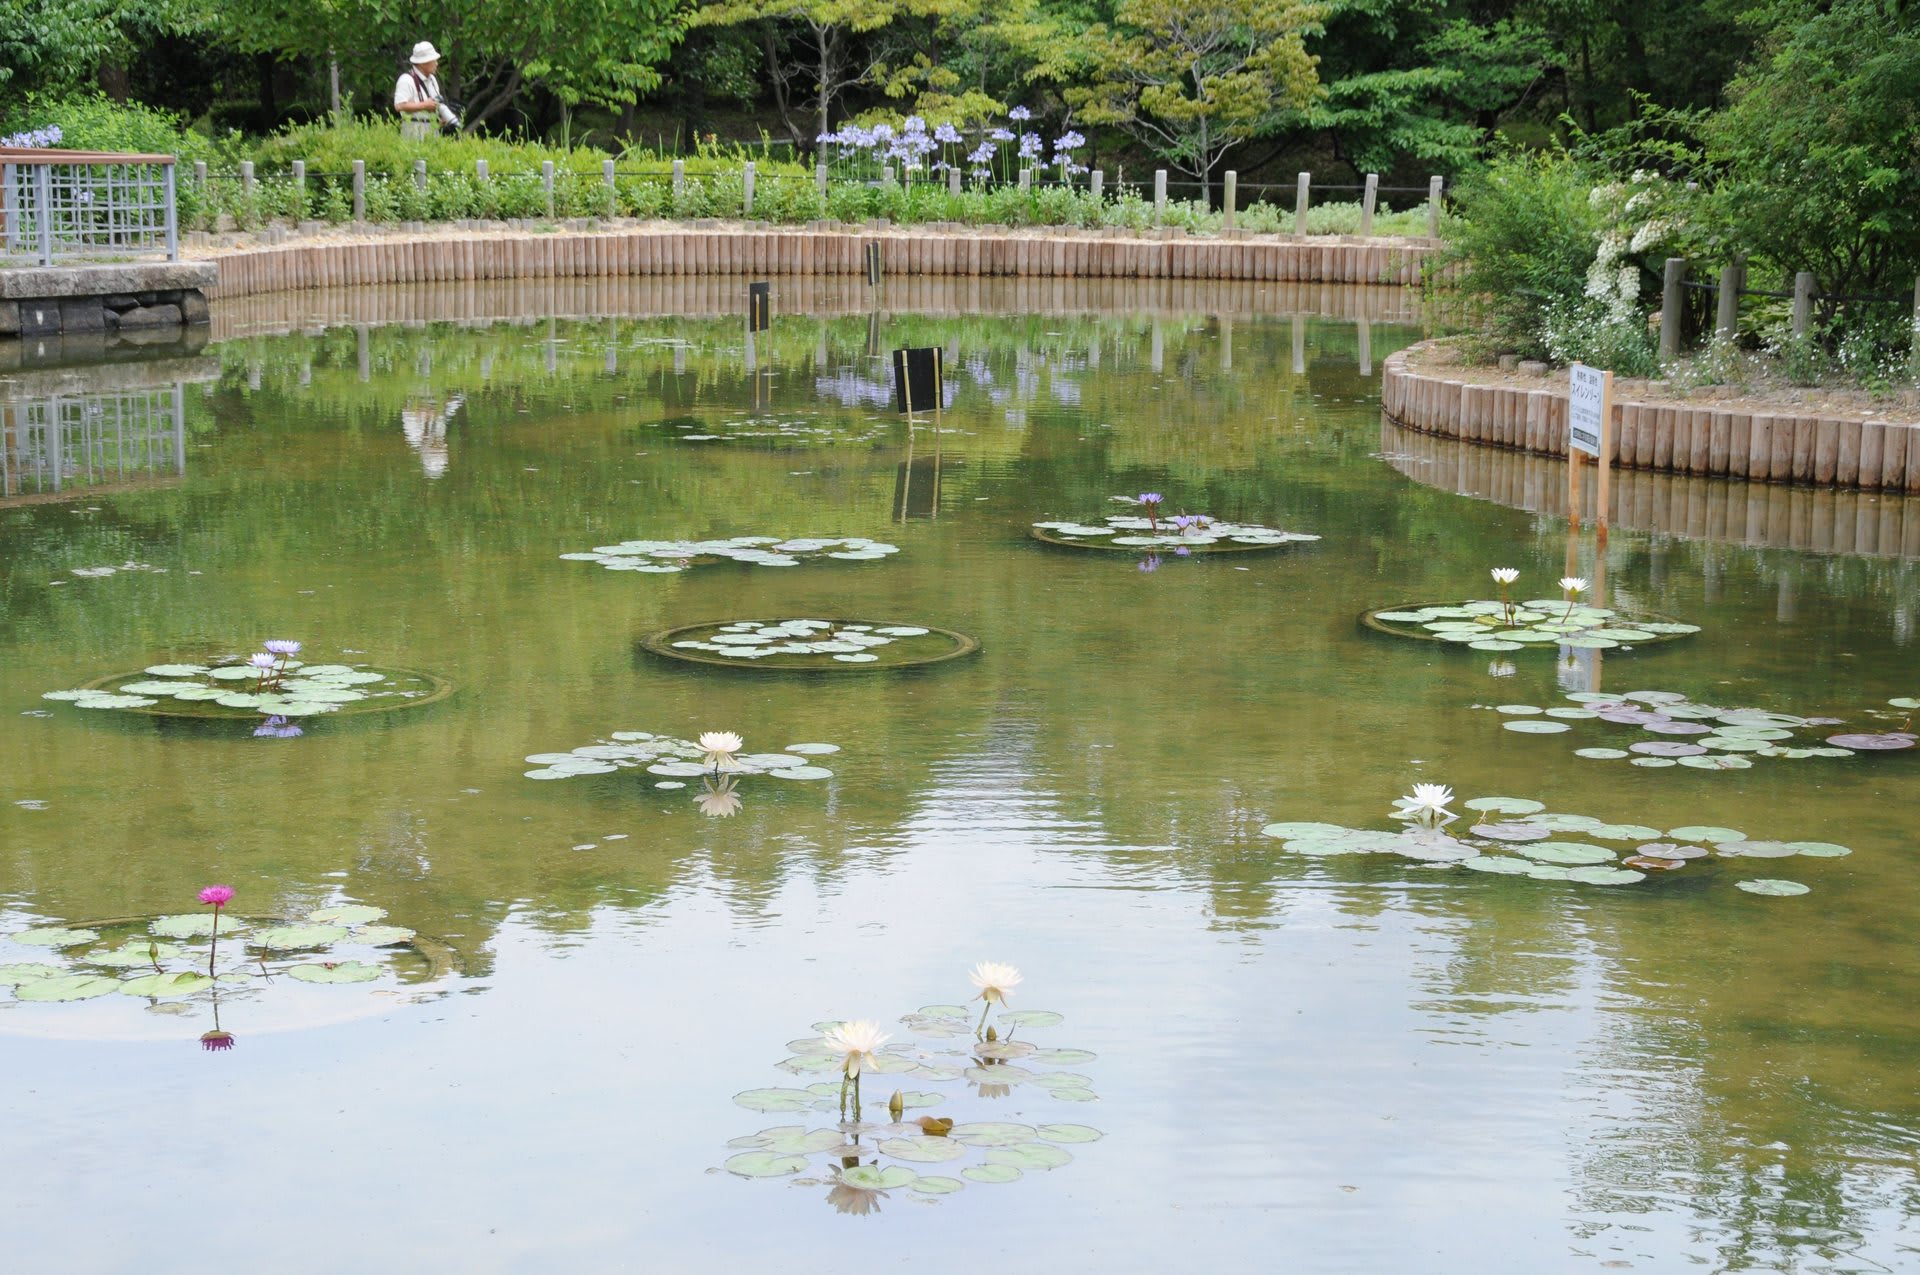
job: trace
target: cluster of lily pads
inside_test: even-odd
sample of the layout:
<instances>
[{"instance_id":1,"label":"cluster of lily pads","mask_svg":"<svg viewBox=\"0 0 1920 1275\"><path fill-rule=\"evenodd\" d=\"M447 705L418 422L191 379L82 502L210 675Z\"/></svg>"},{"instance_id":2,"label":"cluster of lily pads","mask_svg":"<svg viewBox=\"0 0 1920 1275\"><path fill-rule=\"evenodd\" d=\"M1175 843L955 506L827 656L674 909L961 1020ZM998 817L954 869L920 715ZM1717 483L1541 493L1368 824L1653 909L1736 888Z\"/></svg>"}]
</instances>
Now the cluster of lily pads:
<instances>
[{"instance_id":1,"label":"cluster of lily pads","mask_svg":"<svg viewBox=\"0 0 1920 1275\"><path fill-rule=\"evenodd\" d=\"M834 772L811 759L840 751L838 746L830 743L804 743L789 745L782 752L745 754L740 735L726 731L703 733L697 742L644 732L613 732L610 739L563 753L540 753L525 758L539 768L524 772L527 779L548 780L607 774L637 767L659 777L653 787L663 790L685 789L688 780L701 779L702 789L694 795L696 807L708 817L728 817L738 813L743 803L736 786L743 775L768 775L793 782L832 778Z\"/></svg>"},{"instance_id":2,"label":"cluster of lily pads","mask_svg":"<svg viewBox=\"0 0 1920 1275\"><path fill-rule=\"evenodd\" d=\"M200 1039L211 1050L231 1048L234 1036L218 1027L220 1003L257 999L283 979L300 984L378 984L389 991L399 978L394 959L420 943L414 930L385 923L385 909L361 904L337 904L315 909L300 918L236 918L222 913L235 892L228 886L211 886L199 895L213 909L207 912L117 919L78 926L44 925L0 935L0 985L15 1003L80 1002L120 996L158 1014L182 1015L201 1005L212 1007L215 1028Z\"/></svg>"},{"instance_id":3,"label":"cluster of lily pads","mask_svg":"<svg viewBox=\"0 0 1920 1275\"><path fill-rule=\"evenodd\" d=\"M1701 631L1698 626L1650 616L1629 617L1613 609L1564 600L1540 599L1514 603L1497 600L1473 600L1457 603L1421 604L1370 611L1363 617L1369 626L1392 635L1439 641L1481 651L1514 651L1530 647L1592 649L1645 645L1679 638Z\"/></svg>"},{"instance_id":4,"label":"cluster of lily pads","mask_svg":"<svg viewBox=\"0 0 1920 1275\"><path fill-rule=\"evenodd\" d=\"M1612 609L1579 601L1589 584L1584 577L1566 576L1558 581L1563 597L1514 602L1509 594L1520 573L1514 568L1493 568L1489 574L1500 587L1501 598L1378 609L1363 614L1362 621L1370 627L1391 635L1452 643L1483 651L1511 651L1533 646L1596 650L1669 641L1701 631L1699 627L1652 615L1630 617Z\"/></svg>"},{"instance_id":5,"label":"cluster of lily pads","mask_svg":"<svg viewBox=\"0 0 1920 1275\"><path fill-rule=\"evenodd\" d=\"M676 573L716 561L730 561L745 565L780 567L797 566L803 561L822 557L848 561L876 561L898 552L898 546L862 537L806 537L786 538L758 535L706 540L631 540L582 552L571 552L560 555L563 560L595 562L610 570L660 574Z\"/></svg>"},{"instance_id":6,"label":"cluster of lily pads","mask_svg":"<svg viewBox=\"0 0 1920 1275\"><path fill-rule=\"evenodd\" d=\"M821 619L800 618L796 619L730 621L704 627L707 632L681 630L667 645L674 650L702 652L725 659L752 662L778 657L827 656L836 664L875 663L882 658L878 650L915 639L927 639L944 650L947 639L936 631L922 626L829 621Z\"/></svg>"},{"instance_id":7,"label":"cluster of lily pads","mask_svg":"<svg viewBox=\"0 0 1920 1275\"><path fill-rule=\"evenodd\" d=\"M74 576L84 578L101 578L122 573L165 573L168 569L147 563L129 560L117 565L101 565L70 568L70 573Z\"/></svg>"},{"instance_id":8,"label":"cluster of lily pads","mask_svg":"<svg viewBox=\"0 0 1920 1275\"><path fill-rule=\"evenodd\" d=\"M1843 724L1843 719L1696 703L1680 692L1634 691L1625 693L1573 692L1566 696L1571 706L1496 705L1493 710L1507 717L1503 728L1524 734L1558 734L1571 730L1569 723L1590 720L1635 727L1654 738L1631 742L1625 748L1603 746L1576 748L1575 756L1596 760L1624 760L1647 769L1680 766L1704 770L1741 770L1751 768L1754 758L1802 759L1815 758L1847 759L1865 751L1910 749L1920 737L1907 730L1819 734L1819 729ZM1898 699L1889 702L1896 708L1920 707L1920 700ZM1798 737L1795 732L1816 731L1811 738Z\"/></svg>"},{"instance_id":9,"label":"cluster of lily pads","mask_svg":"<svg viewBox=\"0 0 1920 1275\"><path fill-rule=\"evenodd\" d=\"M1459 818L1446 808L1453 794L1441 785L1420 784L1412 797L1399 799L1395 815L1405 826L1393 830L1354 828L1323 822L1280 822L1263 827L1263 834L1281 840L1288 851L1313 857L1359 854L1384 854L1469 871L1610 886L1636 884L1650 877L1744 860L1843 857L1851 851L1831 842L1760 839L1726 826L1686 825L1664 830L1640 824L1610 822L1580 814L1549 812L1541 801L1503 796L1480 797L1462 803L1475 816L1470 825L1451 827ZM1772 895L1803 894L1809 888L1800 882L1749 877L1733 883L1742 891Z\"/></svg>"},{"instance_id":10,"label":"cluster of lily pads","mask_svg":"<svg viewBox=\"0 0 1920 1275\"><path fill-rule=\"evenodd\" d=\"M285 728L285 719L330 714L349 708L393 707L433 695L432 682L418 675L344 664L307 664L291 657L301 648L297 641L276 640L266 643L267 650L242 659L207 664L177 663L151 665L139 673L109 679L86 688L48 692L42 697L87 709L115 709L176 715L213 717L262 715L282 719L275 729Z\"/></svg>"},{"instance_id":11,"label":"cluster of lily pads","mask_svg":"<svg viewBox=\"0 0 1920 1275\"><path fill-rule=\"evenodd\" d=\"M707 432L712 426L698 418L682 417L658 422L663 427L675 429L680 440L687 442L723 442L745 440L795 447L869 442L884 436L890 422L873 417L831 419L826 417L749 414L728 417L717 426L718 432Z\"/></svg>"},{"instance_id":12,"label":"cluster of lily pads","mask_svg":"<svg viewBox=\"0 0 1920 1275\"><path fill-rule=\"evenodd\" d=\"M901 1017L909 1039L896 1042L874 1022L823 1021L813 1024L815 1035L788 1042L789 1056L775 1066L794 1076L835 1076L803 1086L754 1089L734 1095L734 1103L755 1112L789 1114L801 1120L730 1140L726 1170L743 1178L786 1179L794 1185L828 1188L827 1200L837 1211L862 1214L877 1211L887 1192L904 1189L922 1198L949 1195L972 1185L1000 1185L1071 1163L1074 1147L1100 1140L1100 1130L1065 1118L1045 1120L1033 1114L1044 1105L1095 1102L1092 1078L1076 1069L1096 1060L1093 1052L1026 1039L1061 1024L1062 1014L1041 1010L1004 1011L1006 989L990 980L1020 980L1010 966L982 964L974 974L988 1008L1003 1006L992 1028L975 1028L966 1004L933 1004ZM892 1078L893 1094L846 1107L845 1087L863 1074ZM991 1103L1018 1096L1022 1121L992 1119Z\"/></svg>"},{"instance_id":13,"label":"cluster of lily pads","mask_svg":"<svg viewBox=\"0 0 1920 1275\"><path fill-rule=\"evenodd\" d=\"M1128 515L1116 515L1097 523L1047 521L1032 523L1032 534L1047 543L1072 547L1113 549L1126 551L1167 550L1180 556L1277 547L1320 540L1320 536L1251 524L1235 523L1198 516L1179 515L1169 520Z\"/></svg>"}]
</instances>

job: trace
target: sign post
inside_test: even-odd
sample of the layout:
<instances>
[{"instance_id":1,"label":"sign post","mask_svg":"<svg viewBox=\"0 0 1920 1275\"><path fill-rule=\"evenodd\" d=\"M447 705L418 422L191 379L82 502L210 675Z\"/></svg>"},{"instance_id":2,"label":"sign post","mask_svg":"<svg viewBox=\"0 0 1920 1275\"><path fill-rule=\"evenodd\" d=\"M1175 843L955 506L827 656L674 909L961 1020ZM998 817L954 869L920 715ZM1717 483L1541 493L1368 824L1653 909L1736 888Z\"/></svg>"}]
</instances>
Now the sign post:
<instances>
[{"instance_id":1,"label":"sign post","mask_svg":"<svg viewBox=\"0 0 1920 1275\"><path fill-rule=\"evenodd\" d=\"M1599 466L1595 518L1598 537L1603 545L1606 537L1610 490L1611 453L1613 449L1612 426L1612 372L1588 367L1576 362L1569 369L1568 411L1569 517L1571 527L1577 531L1580 520L1580 457L1592 456Z\"/></svg>"}]
</instances>

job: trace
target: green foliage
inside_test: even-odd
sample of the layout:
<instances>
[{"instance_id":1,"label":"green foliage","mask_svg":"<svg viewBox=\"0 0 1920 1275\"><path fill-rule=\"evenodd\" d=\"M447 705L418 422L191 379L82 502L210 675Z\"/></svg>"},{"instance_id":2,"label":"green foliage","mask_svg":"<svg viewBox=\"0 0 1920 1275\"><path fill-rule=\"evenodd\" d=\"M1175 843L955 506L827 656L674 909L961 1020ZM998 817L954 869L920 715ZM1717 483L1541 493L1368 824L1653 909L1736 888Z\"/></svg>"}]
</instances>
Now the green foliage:
<instances>
[{"instance_id":1,"label":"green foliage","mask_svg":"<svg viewBox=\"0 0 1920 1275\"><path fill-rule=\"evenodd\" d=\"M1624 376L1649 377L1659 373L1656 339L1643 319L1618 319L1602 301L1578 295L1546 306L1536 344L1521 352L1542 354L1560 364L1577 361Z\"/></svg>"},{"instance_id":2,"label":"green foliage","mask_svg":"<svg viewBox=\"0 0 1920 1275\"><path fill-rule=\"evenodd\" d=\"M1454 281L1484 325L1487 336L1501 348L1536 357L1545 356L1548 312L1584 295L1588 271L1598 250L1599 217L1590 200L1596 174L1565 153L1530 154L1511 150L1463 179L1456 189L1447 261L1458 273ZM1581 315L1562 316L1571 329Z\"/></svg>"},{"instance_id":3,"label":"green foliage","mask_svg":"<svg viewBox=\"0 0 1920 1275\"><path fill-rule=\"evenodd\" d=\"M227 148L186 127L176 115L135 103L117 104L96 93L65 96L24 95L0 104L0 136L57 125L62 129L61 146L74 149L178 155L188 165L195 161L215 162L227 158Z\"/></svg>"},{"instance_id":4,"label":"green foliage","mask_svg":"<svg viewBox=\"0 0 1920 1275\"><path fill-rule=\"evenodd\" d=\"M1842 0L1819 6L1794 1L1775 10L1789 20L1756 63L1733 80L1727 107L1703 122L1709 160L1721 171L1713 203L1732 240L1776 263L1785 276L1802 269L1813 271L1823 292L1888 292L1910 287L1920 264L1920 62L1920 5L1893 5L1880 0Z\"/></svg>"},{"instance_id":5,"label":"green foliage","mask_svg":"<svg viewBox=\"0 0 1920 1275\"><path fill-rule=\"evenodd\" d=\"M1112 23L1085 34L1093 62L1092 83L1067 89L1065 96L1088 123L1117 125L1178 169L1206 182L1229 149L1277 128L1286 113L1303 111L1322 92L1304 39L1317 30L1318 10L1298 0L1209 0L1197 6L1189 0L1118 0Z\"/></svg>"}]
</instances>

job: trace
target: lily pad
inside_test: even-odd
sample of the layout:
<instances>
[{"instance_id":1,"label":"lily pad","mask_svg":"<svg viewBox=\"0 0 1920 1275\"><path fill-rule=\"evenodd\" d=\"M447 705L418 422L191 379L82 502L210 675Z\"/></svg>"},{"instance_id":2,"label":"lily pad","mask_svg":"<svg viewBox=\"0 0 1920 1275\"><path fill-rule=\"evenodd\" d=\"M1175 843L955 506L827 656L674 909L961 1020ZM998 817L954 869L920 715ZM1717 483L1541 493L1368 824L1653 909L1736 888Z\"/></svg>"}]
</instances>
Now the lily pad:
<instances>
[{"instance_id":1,"label":"lily pad","mask_svg":"<svg viewBox=\"0 0 1920 1275\"><path fill-rule=\"evenodd\" d=\"M1016 1167L1000 1164L983 1164L968 1167L961 1171L961 1176L976 1183L991 1184L1004 1184L1019 1180L1023 1175L1022 1170Z\"/></svg>"},{"instance_id":2,"label":"lily pad","mask_svg":"<svg viewBox=\"0 0 1920 1275\"><path fill-rule=\"evenodd\" d=\"M16 984L13 991L17 1000L31 1002L66 1002L90 999L118 992L121 987L120 980L110 977L91 974L68 974Z\"/></svg>"},{"instance_id":3,"label":"lily pad","mask_svg":"<svg viewBox=\"0 0 1920 1275\"><path fill-rule=\"evenodd\" d=\"M118 990L128 995L149 998L190 995L213 985L213 980L204 974L192 972L166 973L155 972L127 979L119 983Z\"/></svg>"},{"instance_id":4,"label":"lily pad","mask_svg":"<svg viewBox=\"0 0 1920 1275\"><path fill-rule=\"evenodd\" d=\"M1736 883L1736 887L1746 892L1766 896L1774 896L1779 897L1801 895L1809 893L1809 887L1801 883L1782 879L1762 879L1743 880Z\"/></svg>"},{"instance_id":5,"label":"lily pad","mask_svg":"<svg viewBox=\"0 0 1920 1275\"><path fill-rule=\"evenodd\" d=\"M882 1140L876 1149L887 1156L916 1163L945 1163L963 1158L967 1152L967 1145L951 1138L922 1135L909 1135Z\"/></svg>"},{"instance_id":6,"label":"lily pad","mask_svg":"<svg viewBox=\"0 0 1920 1275\"><path fill-rule=\"evenodd\" d=\"M347 929L341 926L326 924L294 924L274 927L261 931L250 940L251 945L272 950L298 950L324 948L339 942L347 936Z\"/></svg>"},{"instance_id":7,"label":"lily pad","mask_svg":"<svg viewBox=\"0 0 1920 1275\"><path fill-rule=\"evenodd\" d=\"M1089 1143L1100 1140L1104 1136L1102 1132L1089 1126L1074 1124L1049 1124L1036 1127L1036 1133L1039 1138L1048 1142L1063 1144Z\"/></svg>"},{"instance_id":8,"label":"lily pad","mask_svg":"<svg viewBox=\"0 0 1920 1275\"><path fill-rule=\"evenodd\" d=\"M62 973L61 967L36 963L0 964L0 987L10 987L29 982L56 977Z\"/></svg>"},{"instance_id":9,"label":"lily pad","mask_svg":"<svg viewBox=\"0 0 1920 1275\"><path fill-rule=\"evenodd\" d=\"M805 1090L784 1088L764 1088L744 1091L733 1096L733 1102L752 1111L767 1112L800 1111L814 1109L821 1100L818 1096Z\"/></svg>"},{"instance_id":10,"label":"lily pad","mask_svg":"<svg viewBox=\"0 0 1920 1275\"><path fill-rule=\"evenodd\" d=\"M14 942L27 945L57 948L66 948L97 941L100 936L96 930L61 927L40 927L16 932L8 937Z\"/></svg>"},{"instance_id":11,"label":"lily pad","mask_svg":"<svg viewBox=\"0 0 1920 1275\"><path fill-rule=\"evenodd\" d=\"M729 1172L746 1178L767 1178L785 1176L800 1172L807 1167L806 1158L796 1155L766 1151L751 1151L732 1156L724 1162L724 1168Z\"/></svg>"},{"instance_id":12,"label":"lily pad","mask_svg":"<svg viewBox=\"0 0 1920 1275\"><path fill-rule=\"evenodd\" d=\"M916 1178L910 1189L917 1193L933 1195L948 1194L962 1190L965 1184L959 1179L943 1176L923 1176Z\"/></svg>"},{"instance_id":13,"label":"lily pad","mask_svg":"<svg viewBox=\"0 0 1920 1275\"><path fill-rule=\"evenodd\" d=\"M996 1147L986 1151L987 1164L1007 1165L1026 1171L1058 1168L1073 1161L1072 1154L1047 1142L1033 1141L1009 1147Z\"/></svg>"},{"instance_id":14,"label":"lily pad","mask_svg":"<svg viewBox=\"0 0 1920 1275\"><path fill-rule=\"evenodd\" d=\"M1032 1126L1008 1122L975 1122L955 1125L949 1136L952 1141L978 1147L999 1147L1012 1146L1031 1141L1036 1137L1036 1131Z\"/></svg>"},{"instance_id":15,"label":"lily pad","mask_svg":"<svg viewBox=\"0 0 1920 1275\"><path fill-rule=\"evenodd\" d=\"M1002 1013L995 1016L994 1020L1004 1027L1044 1028L1054 1026L1064 1021L1064 1016L1056 1012L1037 1010L1023 1010Z\"/></svg>"},{"instance_id":16,"label":"lily pad","mask_svg":"<svg viewBox=\"0 0 1920 1275\"><path fill-rule=\"evenodd\" d=\"M315 923L334 924L351 927L360 926L382 919L388 915L387 909L359 904L344 904L320 908L309 913L307 919Z\"/></svg>"},{"instance_id":17,"label":"lily pad","mask_svg":"<svg viewBox=\"0 0 1920 1275\"><path fill-rule=\"evenodd\" d=\"M1734 829L1715 826L1691 825L1671 829L1668 835L1678 841L1714 843L1746 840L1746 834Z\"/></svg>"},{"instance_id":18,"label":"lily pad","mask_svg":"<svg viewBox=\"0 0 1920 1275\"><path fill-rule=\"evenodd\" d=\"M1647 879L1644 872L1608 866L1592 865L1573 867L1568 871L1567 879L1585 884L1610 885L1632 884Z\"/></svg>"},{"instance_id":19,"label":"lily pad","mask_svg":"<svg viewBox=\"0 0 1920 1275\"><path fill-rule=\"evenodd\" d=\"M392 946L410 943L416 936L416 931L404 927L383 925L365 925L355 927L349 933L345 941L373 946Z\"/></svg>"},{"instance_id":20,"label":"lily pad","mask_svg":"<svg viewBox=\"0 0 1920 1275\"><path fill-rule=\"evenodd\" d=\"M917 1175L913 1170L900 1166L859 1165L852 1168L841 1169L838 1180L846 1185L868 1190L888 1190L908 1186L916 1180Z\"/></svg>"},{"instance_id":21,"label":"lily pad","mask_svg":"<svg viewBox=\"0 0 1920 1275\"><path fill-rule=\"evenodd\" d=\"M1465 809L1491 813L1518 815L1529 815L1545 810L1544 804L1536 800L1499 796L1473 798L1462 803ZM1332 825L1310 825L1314 827L1332 827Z\"/></svg>"},{"instance_id":22,"label":"lily pad","mask_svg":"<svg viewBox=\"0 0 1920 1275\"><path fill-rule=\"evenodd\" d=\"M213 932L215 913L210 910L205 912L162 916L150 923L149 930L156 935L171 938L193 938L210 936ZM219 921L219 932L223 937L246 929L245 923L229 915L222 914Z\"/></svg>"}]
</instances>

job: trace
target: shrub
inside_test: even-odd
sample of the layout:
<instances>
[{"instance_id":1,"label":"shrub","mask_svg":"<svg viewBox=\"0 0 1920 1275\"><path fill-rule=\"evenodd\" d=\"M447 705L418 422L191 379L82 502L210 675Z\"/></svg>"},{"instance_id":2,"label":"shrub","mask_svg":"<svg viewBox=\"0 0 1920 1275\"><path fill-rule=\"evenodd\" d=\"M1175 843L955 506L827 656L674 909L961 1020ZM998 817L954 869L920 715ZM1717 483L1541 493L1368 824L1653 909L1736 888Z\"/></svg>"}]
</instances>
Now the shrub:
<instances>
[{"instance_id":1,"label":"shrub","mask_svg":"<svg viewBox=\"0 0 1920 1275\"><path fill-rule=\"evenodd\" d=\"M62 129L61 146L72 149L177 155L190 170L192 162L225 163L234 160L232 140L220 145L205 135L188 129L178 116L135 103L117 104L99 95L61 98L42 98L30 94L17 101L0 101L0 136L57 124Z\"/></svg>"},{"instance_id":2,"label":"shrub","mask_svg":"<svg viewBox=\"0 0 1920 1275\"><path fill-rule=\"evenodd\" d=\"M1459 269L1455 282L1483 322L1487 336L1501 348L1536 357L1547 354L1548 311L1583 296L1589 268L1597 253L1599 218L1589 202L1595 175L1568 155L1507 152L1461 181L1455 195L1456 215L1445 260ZM1586 312L1577 308L1557 315L1558 329L1566 341L1578 344L1594 338Z\"/></svg>"}]
</instances>

